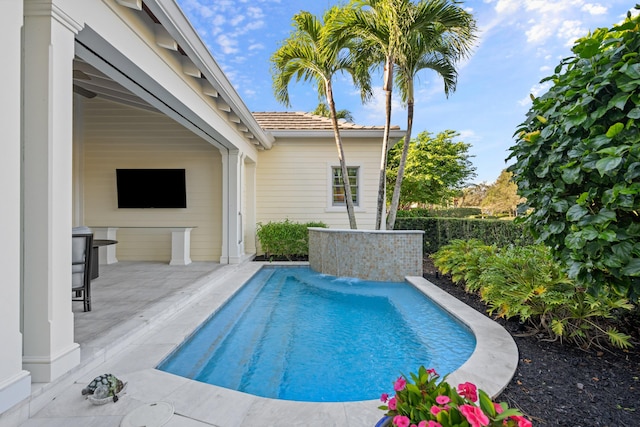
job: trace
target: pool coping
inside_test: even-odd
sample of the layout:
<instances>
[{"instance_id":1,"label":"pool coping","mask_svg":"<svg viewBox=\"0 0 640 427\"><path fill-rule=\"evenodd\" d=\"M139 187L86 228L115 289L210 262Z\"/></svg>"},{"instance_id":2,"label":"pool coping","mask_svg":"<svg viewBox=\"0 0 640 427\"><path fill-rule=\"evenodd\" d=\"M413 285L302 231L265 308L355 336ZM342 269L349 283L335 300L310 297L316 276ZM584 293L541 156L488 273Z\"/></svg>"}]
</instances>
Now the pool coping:
<instances>
[{"instance_id":1,"label":"pool coping","mask_svg":"<svg viewBox=\"0 0 640 427\"><path fill-rule=\"evenodd\" d=\"M93 353L84 364L57 387L39 397L41 410L32 415L34 419L67 419L100 420L102 426L120 425L120 421L127 413L144 404L162 401L171 403L175 408L174 418L168 425L195 426L296 425L314 426L339 425L351 427L372 427L382 416L379 400L322 403L289 401L265 398L194 381L155 369L157 365L188 337L213 313L238 291L258 270L267 265L309 265L305 262L247 262L225 268L185 288L184 293L160 302L152 308L140 313L141 325L134 327L129 322L122 325L118 345L111 340L104 350ZM476 347L470 358L460 368L449 375L448 380L453 386L469 380L493 397L509 383L517 367L518 353L514 340L500 325L456 299L421 277L407 277L406 280L471 329L476 337ZM110 371L129 383L127 391L116 405L93 406L84 402L80 390L96 376ZM395 374L389 372L391 385ZM106 337L98 341L105 344Z\"/></svg>"}]
</instances>

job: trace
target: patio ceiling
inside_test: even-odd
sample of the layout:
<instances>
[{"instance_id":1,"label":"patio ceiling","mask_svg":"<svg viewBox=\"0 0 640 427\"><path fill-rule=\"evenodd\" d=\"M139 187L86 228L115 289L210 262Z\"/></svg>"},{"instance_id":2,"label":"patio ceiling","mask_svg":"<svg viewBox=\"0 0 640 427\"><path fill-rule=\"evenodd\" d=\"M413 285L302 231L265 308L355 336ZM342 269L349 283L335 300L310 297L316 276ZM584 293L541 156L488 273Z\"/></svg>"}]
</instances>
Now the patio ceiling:
<instances>
[{"instance_id":1,"label":"patio ceiling","mask_svg":"<svg viewBox=\"0 0 640 427\"><path fill-rule=\"evenodd\" d=\"M93 98L97 96L101 98L131 106L157 112L158 110L101 72L91 65L76 57L73 63L73 78L74 92L86 98Z\"/></svg>"}]
</instances>

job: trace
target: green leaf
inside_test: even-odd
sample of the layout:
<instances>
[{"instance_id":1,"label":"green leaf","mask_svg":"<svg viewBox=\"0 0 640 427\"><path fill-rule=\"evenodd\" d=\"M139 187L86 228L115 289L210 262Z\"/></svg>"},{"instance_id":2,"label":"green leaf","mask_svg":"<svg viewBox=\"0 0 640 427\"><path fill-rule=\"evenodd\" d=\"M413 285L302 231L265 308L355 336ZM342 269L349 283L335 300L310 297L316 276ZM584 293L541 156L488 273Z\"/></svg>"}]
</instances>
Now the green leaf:
<instances>
[{"instance_id":1,"label":"green leaf","mask_svg":"<svg viewBox=\"0 0 640 427\"><path fill-rule=\"evenodd\" d=\"M596 168L599 172L602 177L617 168L623 161L622 157L616 157L610 156L599 160L596 164Z\"/></svg>"},{"instance_id":2,"label":"green leaf","mask_svg":"<svg viewBox=\"0 0 640 427\"><path fill-rule=\"evenodd\" d=\"M622 274L634 277L640 276L640 259L636 258L632 258L626 266L621 269Z\"/></svg>"},{"instance_id":3,"label":"green leaf","mask_svg":"<svg viewBox=\"0 0 640 427\"><path fill-rule=\"evenodd\" d=\"M565 230L565 223L563 222L558 221L554 221L549 225L549 229L550 233L554 234L558 234Z\"/></svg>"},{"instance_id":4,"label":"green leaf","mask_svg":"<svg viewBox=\"0 0 640 427\"><path fill-rule=\"evenodd\" d=\"M598 238L609 242L613 242L617 240L617 236L615 231L611 230L606 230L600 233L599 232Z\"/></svg>"},{"instance_id":5,"label":"green leaf","mask_svg":"<svg viewBox=\"0 0 640 427\"><path fill-rule=\"evenodd\" d=\"M581 170L580 166L576 166L576 167L564 169L562 172L561 177L562 175L562 180L567 184L572 184L577 182L581 177L581 173L580 175Z\"/></svg>"},{"instance_id":6,"label":"green leaf","mask_svg":"<svg viewBox=\"0 0 640 427\"><path fill-rule=\"evenodd\" d=\"M632 94L624 92L620 92L618 93L612 97L608 104L608 108L616 107L617 108L621 110L623 110L628 100L631 95Z\"/></svg>"},{"instance_id":7,"label":"green leaf","mask_svg":"<svg viewBox=\"0 0 640 427\"><path fill-rule=\"evenodd\" d=\"M621 132L624 128L624 124L619 122L612 125L610 126L606 133L607 138L612 138L614 137Z\"/></svg>"},{"instance_id":8,"label":"green leaf","mask_svg":"<svg viewBox=\"0 0 640 427\"><path fill-rule=\"evenodd\" d=\"M567 212L566 217L568 221L575 222L579 220L583 217L588 213L587 209L577 204L571 207Z\"/></svg>"},{"instance_id":9,"label":"green leaf","mask_svg":"<svg viewBox=\"0 0 640 427\"><path fill-rule=\"evenodd\" d=\"M639 119L640 117L640 107L635 107L627 113L627 117L633 119Z\"/></svg>"},{"instance_id":10,"label":"green leaf","mask_svg":"<svg viewBox=\"0 0 640 427\"><path fill-rule=\"evenodd\" d=\"M640 79L640 63L637 63L633 64L627 64L627 66L624 72L625 74L633 79Z\"/></svg>"}]
</instances>

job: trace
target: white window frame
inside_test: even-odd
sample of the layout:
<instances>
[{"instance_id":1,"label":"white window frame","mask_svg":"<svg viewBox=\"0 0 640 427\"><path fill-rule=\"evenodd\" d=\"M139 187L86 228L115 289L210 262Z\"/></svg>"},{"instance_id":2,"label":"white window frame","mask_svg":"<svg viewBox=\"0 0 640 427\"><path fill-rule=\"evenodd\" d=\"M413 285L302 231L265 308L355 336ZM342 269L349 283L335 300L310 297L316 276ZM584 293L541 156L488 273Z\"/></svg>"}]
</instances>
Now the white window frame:
<instances>
[{"instance_id":1,"label":"white window frame","mask_svg":"<svg viewBox=\"0 0 640 427\"><path fill-rule=\"evenodd\" d=\"M327 205L324 212L346 212L346 205L333 205L333 168L340 168L340 163L327 163ZM357 205L354 205L354 212L365 212L363 201L362 185L363 167L361 163L348 163L347 168L358 168L357 181L357 185L358 193L356 197L357 199Z\"/></svg>"}]
</instances>

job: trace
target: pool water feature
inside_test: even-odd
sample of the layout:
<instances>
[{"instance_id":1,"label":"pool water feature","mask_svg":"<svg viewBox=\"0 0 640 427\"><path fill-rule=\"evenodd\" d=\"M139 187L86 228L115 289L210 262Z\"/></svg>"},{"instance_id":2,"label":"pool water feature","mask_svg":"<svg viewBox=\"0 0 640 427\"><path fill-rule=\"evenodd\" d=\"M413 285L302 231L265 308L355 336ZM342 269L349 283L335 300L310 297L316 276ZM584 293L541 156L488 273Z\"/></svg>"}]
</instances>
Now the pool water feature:
<instances>
[{"instance_id":1,"label":"pool water feature","mask_svg":"<svg viewBox=\"0 0 640 427\"><path fill-rule=\"evenodd\" d=\"M376 399L384 392L389 392L393 380L401 373L409 374L421 365L434 368L441 374L452 372L463 364L471 355L475 347L475 338L469 330L410 284L390 282L375 282L321 275L305 267L275 267L264 267L166 359L157 367L161 370L199 381L264 397L298 401L339 402Z\"/></svg>"}]
</instances>

